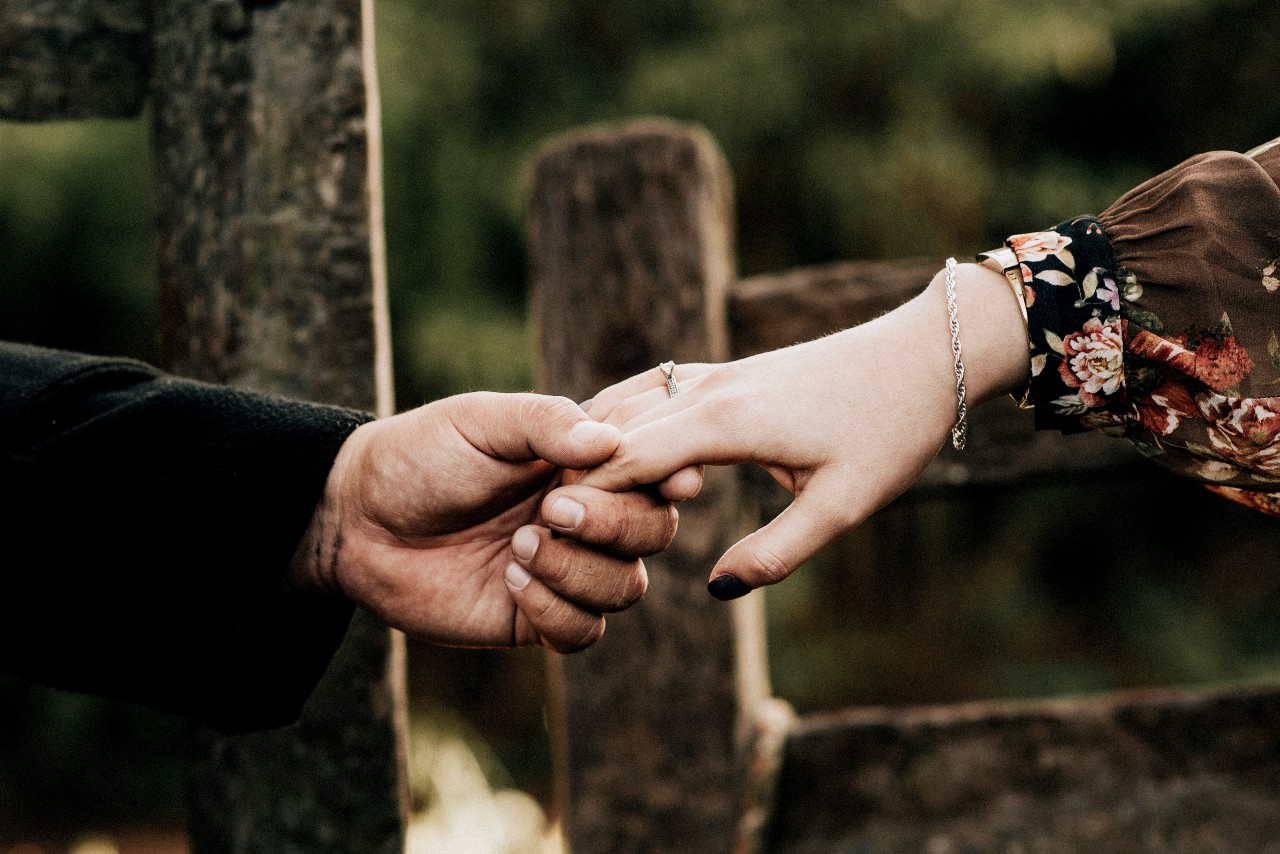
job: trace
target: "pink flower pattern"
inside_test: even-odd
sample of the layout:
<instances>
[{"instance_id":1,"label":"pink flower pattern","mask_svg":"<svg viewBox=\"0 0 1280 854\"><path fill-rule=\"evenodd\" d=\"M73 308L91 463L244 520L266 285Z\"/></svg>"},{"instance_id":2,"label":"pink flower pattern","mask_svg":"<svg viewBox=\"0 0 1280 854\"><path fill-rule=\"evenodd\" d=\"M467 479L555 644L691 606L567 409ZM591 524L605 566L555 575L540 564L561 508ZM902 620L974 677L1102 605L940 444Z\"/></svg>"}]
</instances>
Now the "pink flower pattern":
<instances>
[{"instance_id":1,"label":"pink flower pattern","mask_svg":"<svg viewBox=\"0 0 1280 854\"><path fill-rule=\"evenodd\" d=\"M1095 317L1089 319L1081 330L1072 333L1063 340L1065 358L1059 368L1063 381L1070 387L1077 388L1079 396L1089 408L1104 408L1107 397L1116 393L1123 384L1123 341L1118 324L1104 323Z\"/></svg>"}]
</instances>

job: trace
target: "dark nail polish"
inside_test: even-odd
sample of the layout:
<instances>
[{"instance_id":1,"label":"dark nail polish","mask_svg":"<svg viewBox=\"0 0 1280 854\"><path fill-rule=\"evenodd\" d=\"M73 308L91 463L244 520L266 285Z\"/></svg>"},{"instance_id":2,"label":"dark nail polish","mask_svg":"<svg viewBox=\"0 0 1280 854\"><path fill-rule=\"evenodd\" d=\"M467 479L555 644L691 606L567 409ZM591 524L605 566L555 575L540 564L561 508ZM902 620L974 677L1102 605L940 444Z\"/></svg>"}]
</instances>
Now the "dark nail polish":
<instances>
[{"instance_id":1,"label":"dark nail polish","mask_svg":"<svg viewBox=\"0 0 1280 854\"><path fill-rule=\"evenodd\" d=\"M711 595L719 600L726 601L739 598L751 592L752 588L732 574L723 574L711 580L708 584L708 590Z\"/></svg>"}]
</instances>

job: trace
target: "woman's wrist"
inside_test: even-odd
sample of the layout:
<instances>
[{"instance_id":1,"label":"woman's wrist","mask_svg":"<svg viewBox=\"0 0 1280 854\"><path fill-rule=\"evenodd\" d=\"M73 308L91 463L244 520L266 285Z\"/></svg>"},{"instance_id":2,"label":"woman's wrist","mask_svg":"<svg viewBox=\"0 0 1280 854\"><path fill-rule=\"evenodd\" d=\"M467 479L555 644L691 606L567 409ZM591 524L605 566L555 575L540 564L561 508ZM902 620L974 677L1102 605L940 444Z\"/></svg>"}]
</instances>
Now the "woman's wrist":
<instances>
[{"instance_id":1,"label":"woman's wrist","mask_svg":"<svg viewBox=\"0 0 1280 854\"><path fill-rule=\"evenodd\" d=\"M1030 371L1026 331L1021 308L1003 276L982 265L967 263L957 265L955 272L955 303L968 403L975 405L1006 394L1018 392L1025 387ZM945 290L946 284L945 270L941 270L934 278L921 298L926 312L936 315L931 325L921 329L935 329L936 345L951 353Z\"/></svg>"}]
</instances>

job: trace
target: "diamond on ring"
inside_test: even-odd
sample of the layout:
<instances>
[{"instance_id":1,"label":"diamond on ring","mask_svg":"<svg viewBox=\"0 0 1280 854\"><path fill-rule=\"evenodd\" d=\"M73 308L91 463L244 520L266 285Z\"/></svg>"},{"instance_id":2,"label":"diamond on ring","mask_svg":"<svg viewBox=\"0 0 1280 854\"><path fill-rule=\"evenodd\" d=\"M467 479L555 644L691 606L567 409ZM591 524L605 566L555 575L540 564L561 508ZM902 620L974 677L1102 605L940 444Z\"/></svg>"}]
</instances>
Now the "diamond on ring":
<instances>
[{"instance_id":1,"label":"diamond on ring","mask_svg":"<svg viewBox=\"0 0 1280 854\"><path fill-rule=\"evenodd\" d=\"M674 377L675 363L672 361L667 361L660 364L658 368L664 376L669 397L674 397L678 395L679 391L677 383Z\"/></svg>"}]
</instances>

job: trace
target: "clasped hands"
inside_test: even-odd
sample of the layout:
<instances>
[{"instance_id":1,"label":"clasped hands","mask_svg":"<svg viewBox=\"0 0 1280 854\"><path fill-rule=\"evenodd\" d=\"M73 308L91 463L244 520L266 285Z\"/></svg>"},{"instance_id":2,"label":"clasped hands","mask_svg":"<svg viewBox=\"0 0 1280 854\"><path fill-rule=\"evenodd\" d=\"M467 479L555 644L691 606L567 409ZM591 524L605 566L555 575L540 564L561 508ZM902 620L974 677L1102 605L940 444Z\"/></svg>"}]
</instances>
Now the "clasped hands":
<instances>
[{"instance_id":1,"label":"clasped hands","mask_svg":"<svg viewBox=\"0 0 1280 854\"><path fill-rule=\"evenodd\" d=\"M876 320L809 342L726 363L676 366L679 393L672 397L661 369L651 369L600 392L584 410L567 399L530 394L469 393L448 398L358 428L340 450L321 500L288 574L292 588L340 593L417 639L454 646L545 645L564 652L587 648L604 632L604 614L628 607L644 594L648 581L641 558L665 549L676 535L676 503L699 492L702 464L757 463L796 497L778 517L731 547L710 570L709 592L726 600L785 578L822 548L898 495L916 479L945 443L954 417L951 354L937 318L947 316L937 278L923 294ZM970 395L977 402L997 396L1026 381L1025 337L1008 320L1015 307L975 296L989 270L961 265L962 300L976 328L992 330L970 341Z\"/></svg>"}]
</instances>

